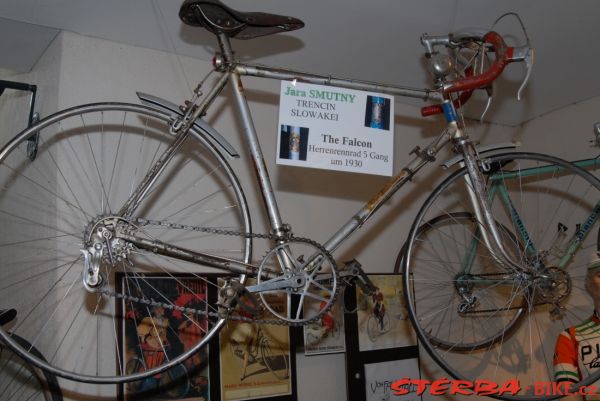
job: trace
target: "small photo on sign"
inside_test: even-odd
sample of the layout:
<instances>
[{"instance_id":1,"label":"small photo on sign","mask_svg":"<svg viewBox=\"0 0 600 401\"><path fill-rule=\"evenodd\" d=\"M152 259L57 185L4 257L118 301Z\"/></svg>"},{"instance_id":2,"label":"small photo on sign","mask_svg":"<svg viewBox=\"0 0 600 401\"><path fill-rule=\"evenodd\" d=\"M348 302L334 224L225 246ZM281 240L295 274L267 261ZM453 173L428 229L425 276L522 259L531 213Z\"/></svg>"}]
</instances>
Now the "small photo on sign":
<instances>
[{"instance_id":1,"label":"small photo on sign","mask_svg":"<svg viewBox=\"0 0 600 401\"><path fill-rule=\"evenodd\" d=\"M309 132L309 128L287 125L281 125L280 136L280 142L279 157L283 159L306 161L307 159L307 152Z\"/></svg>"},{"instance_id":2,"label":"small photo on sign","mask_svg":"<svg viewBox=\"0 0 600 401\"><path fill-rule=\"evenodd\" d=\"M367 127L385 130L389 130L390 122L390 99L388 98L377 96L369 96L367 98L365 110L365 127Z\"/></svg>"}]
</instances>

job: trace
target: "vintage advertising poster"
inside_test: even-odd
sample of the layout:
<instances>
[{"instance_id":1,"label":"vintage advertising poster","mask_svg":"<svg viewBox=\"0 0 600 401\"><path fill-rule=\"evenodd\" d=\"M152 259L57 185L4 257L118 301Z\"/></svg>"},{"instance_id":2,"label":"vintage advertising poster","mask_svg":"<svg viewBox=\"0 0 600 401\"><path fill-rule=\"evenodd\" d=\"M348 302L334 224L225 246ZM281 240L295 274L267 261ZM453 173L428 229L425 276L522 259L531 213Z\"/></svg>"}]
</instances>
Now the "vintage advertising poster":
<instances>
[{"instance_id":1,"label":"vintage advertising poster","mask_svg":"<svg viewBox=\"0 0 600 401\"><path fill-rule=\"evenodd\" d=\"M313 355L330 353L345 352L345 336L344 315L343 306L337 301L326 314L322 316L319 321L308 324L303 327L305 355ZM312 308L316 309L317 305L314 303L305 302L305 308Z\"/></svg>"},{"instance_id":2,"label":"vintage advertising poster","mask_svg":"<svg viewBox=\"0 0 600 401\"><path fill-rule=\"evenodd\" d=\"M361 290L357 288L357 315L358 329L359 351L367 351L379 349L402 347L416 345L416 335L410 323L404 301L404 295L402 290L401 275L370 274L369 277L377 288L376 292L370 296L365 295Z\"/></svg>"},{"instance_id":3,"label":"vintage advertising poster","mask_svg":"<svg viewBox=\"0 0 600 401\"><path fill-rule=\"evenodd\" d=\"M220 333L220 355L221 397L222 401L231 401L280 396L292 394L292 380L290 366L291 357L290 352L290 335L288 326L251 323L235 320L230 320ZM285 303L282 297L269 297L269 304L277 310L284 311ZM273 319L272 315L263 312L253 316L257 318ZM240 315L245 316L243 307ZM242 297L240 302L247 302Z\"/></svg>"},{"instance_id":4,"label":"vintage advertising poster","mask_svg":"<svg viewBox=\"0 0 600 401\"><path fill-rule=\"evenodd\" d=\"M167 358L171 358L190 348L198 342L206 328L206 321L198 314L185 313L155 305L124 301L121 306L124 318L122 326L122 343L124 359L122 363L128 373L140 372L158 365ZM209 401L209 382L208 347L203 347L200 351L182 363L165 372L140 381L123 384L120 392L121 398L127 401L136 400L155 401L172 400ZM197 277L182 277L130 276L124 275L121 279L123 289L131 295L148 300L160 301L165 304L192 308L206 311L207 281Z\"/></svg>"},{"instance_id":5,"label":"vintage advertising poster","mask_svg":"<svg viewBox=\"0 0 600 401\"><path fill-rule=\"evenodd\" d=\"M282 81L281 85L276 164L391 176L393 171L393 131L394 101L393 96L354 90L289 81Z\"/></svg>"},{"instance_id":6,"label":"vintage advertising poster","mask_svg":"<svg viewBox=\"0 0 600 401\"><path fill-rule=\"evenodd\" d=\"M417 358L412 358L368 364L364 365L366 401L421 401L421 396L416 394L416 389L411 387L406 389L409 393L401 395L395 395L391 388L391 384L395 381L401 378L409 378L416 379L420 378L419 366L419 362Z\"/></svg>"}]
</instances>

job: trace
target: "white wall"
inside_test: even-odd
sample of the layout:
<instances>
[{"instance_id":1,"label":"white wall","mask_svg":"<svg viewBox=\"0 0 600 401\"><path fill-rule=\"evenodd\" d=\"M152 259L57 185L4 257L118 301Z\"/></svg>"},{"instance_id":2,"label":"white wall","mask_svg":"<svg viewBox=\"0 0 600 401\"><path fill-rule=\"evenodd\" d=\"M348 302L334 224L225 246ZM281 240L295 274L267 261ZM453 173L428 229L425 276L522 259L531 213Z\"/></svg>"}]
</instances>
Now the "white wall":
<instances>
[{"instance_id":1,"label":"white wall","mask_svg":"<svg viewBox=\"0 0 600 401\"><path fill-rule=\"evenodd\" d=\"M527 150L534 150L541 153L549 153L568 160L575 160L598 156L598 148L589 143L595 138L592 127L594 123L600 121L600 96L576 103L536 118L522 125L516 134Z\"/></svg>"},{"instance_id":2,"label":"white wall","mask_svg":"<svg viewBox=\"0 0 600 401\"><path fill-rule=\"evenodd\" d=\"M189 96L190 90L212 67L208 63L188 58L178 58L171 54L114 43L64 32L55 41L31 73L20 77L40 86L38 109L44 117L54 111L81 103L100 101L122 101L137 102L135 92L139 90L163 97L178 104ZM274 166L275 154L279 82L250 78L245 81L247 94L267 164L285 222L290 223L295 234L323 242L343 223L349 219L388 179L381 177L289 167ZM340 263L357 257L367 272L392 272L396 258L410 227L413 217L424 198L443 174L437 166L426 170L398 195L336 253L336 258ZM299 400L347 400L344 354L314 357L305 357L299 353L297 363ZM422 146L443 127L439 119L423 120L415 107L396 103L395 127L396 131L394 173L409 159L408 153L418 144ZM238 136L240 124L229 107L232 99L228 93L218 99L206 118L239 150L243 151L243 143ZM251 167L242 160L230 161L237 172L251 204L256 232L267 232L260 195L254 190L255 181ZM482 132L486 142L512 140L515 131L509 127L489 126L475 126L473 131ZM265 248L255 250L255 260L265 253ZM529 135L529 126L521 133L524 141ZM73 393L72 398L82 398Z\"/></svg>"}]
</instances>

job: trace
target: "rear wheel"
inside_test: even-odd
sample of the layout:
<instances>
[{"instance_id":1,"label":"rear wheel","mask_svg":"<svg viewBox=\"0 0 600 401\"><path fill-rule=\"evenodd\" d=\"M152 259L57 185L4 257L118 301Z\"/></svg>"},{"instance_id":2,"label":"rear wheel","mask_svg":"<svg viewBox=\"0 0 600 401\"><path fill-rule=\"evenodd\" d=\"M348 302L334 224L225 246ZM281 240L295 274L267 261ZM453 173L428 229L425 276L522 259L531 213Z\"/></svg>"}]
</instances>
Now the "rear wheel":
<instances>
[{"instance_id":1,"label":"rear wheel","mask_svg":"<svg viewBox=\"0 0 600 401\"><path fill-rule=\"evenodd\" d=\"M48 362L41 360L17 343L3 330L0 335L21 356L57 375L75 380L99 383L125 382L153 375L175 366L203 346L224 323L209 299L215 285L204 275L217 270L159 254L156 248L145 250L128 241L128 236L244 261L250 260L251 241L243 236L218 235L216 229L245 233L251 230L246 202L237 178L220 152L195 128L174 151L138 203L124 207L151 168L175 140L169 129L169 115L140 105L107 103L80 106L57 113L18 135L0 151L0 280L0 298L18 309L18 318L7 328L26 338L47 357ZM169 339L177 338L180 324L187 321L192 323L185 334L195 346L183 348L169 343ZM147 370L130 373L126 368L131 358L142 358ZM178 307L195 308L195 313L187 314ZM83 265L99 267L97 274ZM31 152L32 142L38 152Z\"/></svg>"}]
</instances>

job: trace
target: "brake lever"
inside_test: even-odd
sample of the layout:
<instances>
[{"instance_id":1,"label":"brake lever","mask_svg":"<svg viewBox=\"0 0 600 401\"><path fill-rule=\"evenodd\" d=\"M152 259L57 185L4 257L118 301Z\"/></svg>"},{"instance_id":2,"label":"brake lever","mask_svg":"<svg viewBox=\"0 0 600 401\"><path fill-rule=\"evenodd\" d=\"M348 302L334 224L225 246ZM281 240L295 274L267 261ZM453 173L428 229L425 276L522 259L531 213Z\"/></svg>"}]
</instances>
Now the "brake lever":
<instances>
[{"instance_id":1,"label":"brake lever","mask_svg":"<svg viewBox=\"0 0 600 401\"><path fill-rule=\"evenodd\" d=\"M484 118L491 106L493 99L493 81L491 84L485 87L486 92L488 97L487 99L485 108L483 112L480 117L479 121L482 122Z\"/></svg>"},{"instance_id":2,"label":"brake lever","mask_svg":"<svg viewBox=\"0 0 600 401\"><path fill-rule=\"evenodd\" d=\"M513 47L513 53L509 60L514 61L524 61L527 69L524 79L517 92L517 99L520 101L522 97L522 93L529 80L534 61L534 50L531 46L531 43L527 31L523 22L518 14L513 12L508 12L497 18L491 29L493 29L499 21L507 17L511 16L516 19L522 30L526 40L525 46Z\"/></svg>"},{"instance_id":3,"label":"brake lever","mask_svg":"<svg viewBox=\"0 0 600 401\"><path fill-rule=\"evenodd\" d=\"M530 77L534 61L534 49L527 44L527 45L519 47L515 47L513 51L513 55L511 59L515 61L524 61L527 71L522 83L519 88L517 92L517 99L520 101L522 97L522 93L528 82Z\"/></svg>"}]
</instances>

